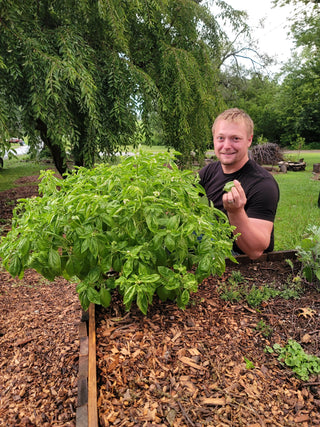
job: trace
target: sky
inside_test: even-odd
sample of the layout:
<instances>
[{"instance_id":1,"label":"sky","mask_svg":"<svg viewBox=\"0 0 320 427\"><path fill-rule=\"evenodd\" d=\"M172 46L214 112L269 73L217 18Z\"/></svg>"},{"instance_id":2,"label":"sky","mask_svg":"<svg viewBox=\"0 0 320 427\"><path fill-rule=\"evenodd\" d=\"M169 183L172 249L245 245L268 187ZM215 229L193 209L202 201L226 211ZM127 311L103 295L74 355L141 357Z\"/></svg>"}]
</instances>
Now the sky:
<instances>
[{"instance_id":1,"label":"sky","mask_svg":"<svg viewBox=\"0 0 320 427\"><path fill-rule=\"evenodd\" d=\"M274 8L272 6L272 0L265 0L261 1L255 0L226 0L226 2L234 8L240 10L244 10L249 14L248 24L253 29L252 33L257 40L258 38L261 51L262 53L266 53L270 56L277 59L278 62L286 62L291 56L291 50L293 47L293 42L287 34L289 32L290 24L288 18L294 14L292 6L288 5L281 7L278 6ZM264 18L264 29L259 28L259 21ZM280 65L273 70L280 69Z\"/></svg>"}]
</instances>

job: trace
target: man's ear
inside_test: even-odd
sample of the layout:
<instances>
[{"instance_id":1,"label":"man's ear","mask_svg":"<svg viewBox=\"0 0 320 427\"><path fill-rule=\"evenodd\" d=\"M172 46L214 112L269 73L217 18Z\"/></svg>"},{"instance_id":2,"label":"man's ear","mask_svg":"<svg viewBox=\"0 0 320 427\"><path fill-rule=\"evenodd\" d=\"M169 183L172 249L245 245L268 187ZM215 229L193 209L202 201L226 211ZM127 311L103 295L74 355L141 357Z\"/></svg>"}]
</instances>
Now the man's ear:
<instances>
[{"instance_id":1,"label":"man's ear","mask_svg":"<svg viewBox=\"0 0 320 427\"><path fill-rule=\"evenodd\" d=\"M248 139L248 147L250 147L252 143L253 137L253 133Z\"/></svg>"}]
</instances>

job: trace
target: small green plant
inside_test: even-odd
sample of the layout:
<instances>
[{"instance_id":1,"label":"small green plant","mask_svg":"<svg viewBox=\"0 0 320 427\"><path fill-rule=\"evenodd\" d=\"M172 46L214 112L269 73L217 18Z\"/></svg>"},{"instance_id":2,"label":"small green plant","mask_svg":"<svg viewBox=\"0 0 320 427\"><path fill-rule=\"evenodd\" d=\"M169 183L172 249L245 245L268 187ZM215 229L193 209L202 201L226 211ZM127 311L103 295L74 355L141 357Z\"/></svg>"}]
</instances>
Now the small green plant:
<instances>
[{"instance_id":1,"label":"small green plant","mask_svg":"<svg viewBox=\"0 0 320 427\"><path fill-rule=\"evenodd\" d=\"M254 369L255 367L254 363L245 357L244 356L244 360L246 363L246 369L251 370L249 369Z\"/></svg>"},{"instance_id":2,"label":"small green plant","mask_svg":"<svg viewBox=\"0 0 320 427\"><path fill-rule=\"evenodd\" d=\"M259 306L263 301L267 301L270 297L275 297L279 295L279 291L276 290L267 286L259 287L259 288L254 285L253 285L249 292L245 297L246 300L249 306L254 307L254 308Z\"/></svg>"},{"instance_id":3,"label":"small green plant","mask_svg":"<svg viewBox=\"0 0 320 427\"><path fill-rule=\"evenodd\" d=\"M308 381L310 376L311 375L320 373L320 358L316 356L305 353L303 349L299 343L293 340L289 340L286 346L284 347L277 343L272 346L274 347L266 346L265 352L270 353L276 353L281 364L288 366L300 379L304 381Z\"/></svg>"},{"instance_id":4,"label":"small green plant","mask_svg":"<svg viewBox=\"0 0 320 427\"><path fill-rule=\"evenodd\" d=\"M288 277L287 282L283 290L280 291L279 296L287 300L292 298L295 299L299 299L303 289L302 286L302 281L301 277L299 275L292 277Z\"/></svg>"},{"instance_id":5,"label":"small green plant","mask_svg":"<svg viewBox=\"0 0 320 427\"><path fill-rule=\"evenodd\" d=\"M50 281L59 276L78 282L77 289L82 306L86 310L91 302L109 306L114 288L120 292L127 311L134 301L145 315L155 293L163 300L175 300L180 308L185 308L189 302L190 294L197 291L197 285L208 275L221 275L225 269L225 258L235 260L232 254L232 230L226 215L217 209L201 201L199 194L205 192L199 184L199 177L189 170L180 170L176 164L174 154L165 152L156 154L139 151L136 155L125 158L117 165L102 164L91 170L79 168L63 180L56 179L52 171L42 172L39 190L42 197L23 199L15 209L12 224L12 229L0 243L0 253L5 267L12 276L22 277L26 269L33 268ZM195 266L194 275L188 272ZM110 275L110 270L117 274Z\"/></svg>"},{"instance_id":6,"label":"small green plant","mask_svg":"<svg viewBox=\"0 0 320 427\"><path fill-rule=\"evenodd\" d=\"M225 282L219 286L221 293L220 298L226 301L236 302L241 300L242 298L242 288L240 285L244 282L244 278L240 271L234 270L231 273L230 278L229 276L228 280L226 284Z\"/></svg>"},{"instance_id":7,"label":"small green plant","mask_svg":"<svg viewBox=\"0 0 320 427\"><path fill-rule=\"evenodd\" d=\"M220 298L225 301L236 302L240 301L242 298L242 293L240 288L236 285L224 283L223 283L219 286L220 294Z\"/></svg>"},{"instance_id":8,"label":"small green plant","mask_svg":"<svg viewBox=\"0 0 320 427\"><path fill-rule=\"evenodd\" d=\"M296 247L298 259L302 262L302 272L307 281L311 283L311 282L316 281L319 283L320 279L320 226L308 225L307 230L306 237L302 240L301 245Z\"/></svg>"},{"instance_id":9,"label":"small green plant","mask_svg":"<svg viewBox=\"0 0 320 427\"><path fill-rule=\"evenodd\" d=\"M268 139L262 135L260 135L257 139L257 141L255 145L257 145L264 144L268 142Z\"/></svg>"},{"instance_id":10,"label":"small green plant","mask_svg":"<svg viewBox=\"0 0 320 427\"><path fill-rule=\"evenodd\" d=\"M261 319L257 324L255 329L258 331L260 331L265 338L267 338L272 334L273 330L269 325L268 325Z\"/></svg>"},{"instance_id":11,"label":"small green plant","mask_svg":"<svg viewBox=\"0 0 320 427\"><path fill-rule=\"evenodd\" d=\"M285 261L290 267L293 275L294 271L294 265L292 260L290 259L285 259Z\"/></svg>"},{"instance_id":12,"label":"small green plant","mask_svg":"<svg viewBox=\"0 0 320 427\"><path fill-rule=\"evenodd\" d=\"M229 283L231 284L238 285L244 282L245 280L245 279L241 272L237 270L233 270L231 273L231 275L228 280Z\"/></svg>"},{"instance_id":13,"label":"small green plant","mask_svg":"<svg viewBox=\"0 0 320 427\"><path fill-rule=\"evenodd\" d=\"M291 145L293 149L298 151L298 157L300 157L300 151L304 148L305 144L305 138L300 136L298 133L297 136L296 140L291 142Z\"/></svg>"},{"instance_id":14,"label":"small green plant","mask_svg":"<svg viewBox=\"0 0 320 427\"><path fill-rule=\"evenodd\" d=\"M256 308L263 302L269 300L270 298L281 297L285 299L295 298L295 299L299 298L302 291L301 279L299 275L292 279L288 277L288 282L284 289L280 290L270 286L266 286L256 287L254 284L250 289L240 271L232 271L231 275L226 282L219 284L220 298L226 301L237 302L243 299L245 299L249 306Z\"/></svg>"}]
</instances>

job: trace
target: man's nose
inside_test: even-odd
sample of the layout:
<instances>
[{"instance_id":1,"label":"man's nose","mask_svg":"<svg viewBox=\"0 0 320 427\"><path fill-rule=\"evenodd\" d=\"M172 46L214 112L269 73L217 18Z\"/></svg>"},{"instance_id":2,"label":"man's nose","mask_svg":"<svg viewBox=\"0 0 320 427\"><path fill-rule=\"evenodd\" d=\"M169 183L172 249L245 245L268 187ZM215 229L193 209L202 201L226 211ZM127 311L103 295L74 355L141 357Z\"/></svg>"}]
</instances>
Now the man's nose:
<instances>
[{"instance_id":1,"label":"man's nose","mask_svg":"<svg viewBox=\"0 0 320 427\"><path fill-rule=\"evenodd\" d=\"M230 138L225 138L224 142L224 146L225 150L227 148L231 148L232 144L232 142Z\"/></svg>"}]
</instances>

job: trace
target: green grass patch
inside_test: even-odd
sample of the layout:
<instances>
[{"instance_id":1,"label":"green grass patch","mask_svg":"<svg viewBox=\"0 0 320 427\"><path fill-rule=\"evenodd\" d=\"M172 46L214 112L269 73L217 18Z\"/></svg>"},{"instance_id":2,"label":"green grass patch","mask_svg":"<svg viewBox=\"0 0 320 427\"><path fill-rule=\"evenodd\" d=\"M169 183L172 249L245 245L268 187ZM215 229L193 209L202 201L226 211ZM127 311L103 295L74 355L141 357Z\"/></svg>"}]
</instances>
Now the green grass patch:
<instances>
[{"instance_id":1,"label":"green grass patch","mask_svg":"<svg viewBox=\"0 0 320 427\"><path fill-rule=\"evenodd\" d=\"M291 153L288 157L294 161L303 157L307 164L305 171L289 171L285 174L278 174L274 176L277 181L280 189L280 199L275 221L275 250L287 250L294 249L301 241L306 231L307 226L311 224L320 226L320 210L317 203L320 189L320 181L312 179L314 176L312 172L314 163L320 163L320 153L310 152L301 152L300 155Z\"/></svg>"},{"instance_id":2,"label":"green grass patch","mask_svg":"<svg viewBox=\"0 0 320 427\"><path fill-rule=\"evenodd\" d=\"M28 156L19 156L18 158L8 159L4 159L4 166L2 170L0 167L0 191L8 190L8 189L16 187L15 182L20 178L28 176L37 175L42 170L52 168L51 164L43 162L35 161L28 160Z\"/></svg>"},{"instance_id":3,"label":"green grass patch","mask_svg":"<svg viewBox=\"0 0 320 427\"><path fill-rule=\"evenodd\" d=\"M160 153L168 151L168 149L168 147L164 146L154 146L142 145L143 151L149 153ZM133 146L128 146L127 151L130 152L136 152L138 148L134 148ZM173 151L175 150L171 149L169 151Z\"/></svg>"}]
</instances>

